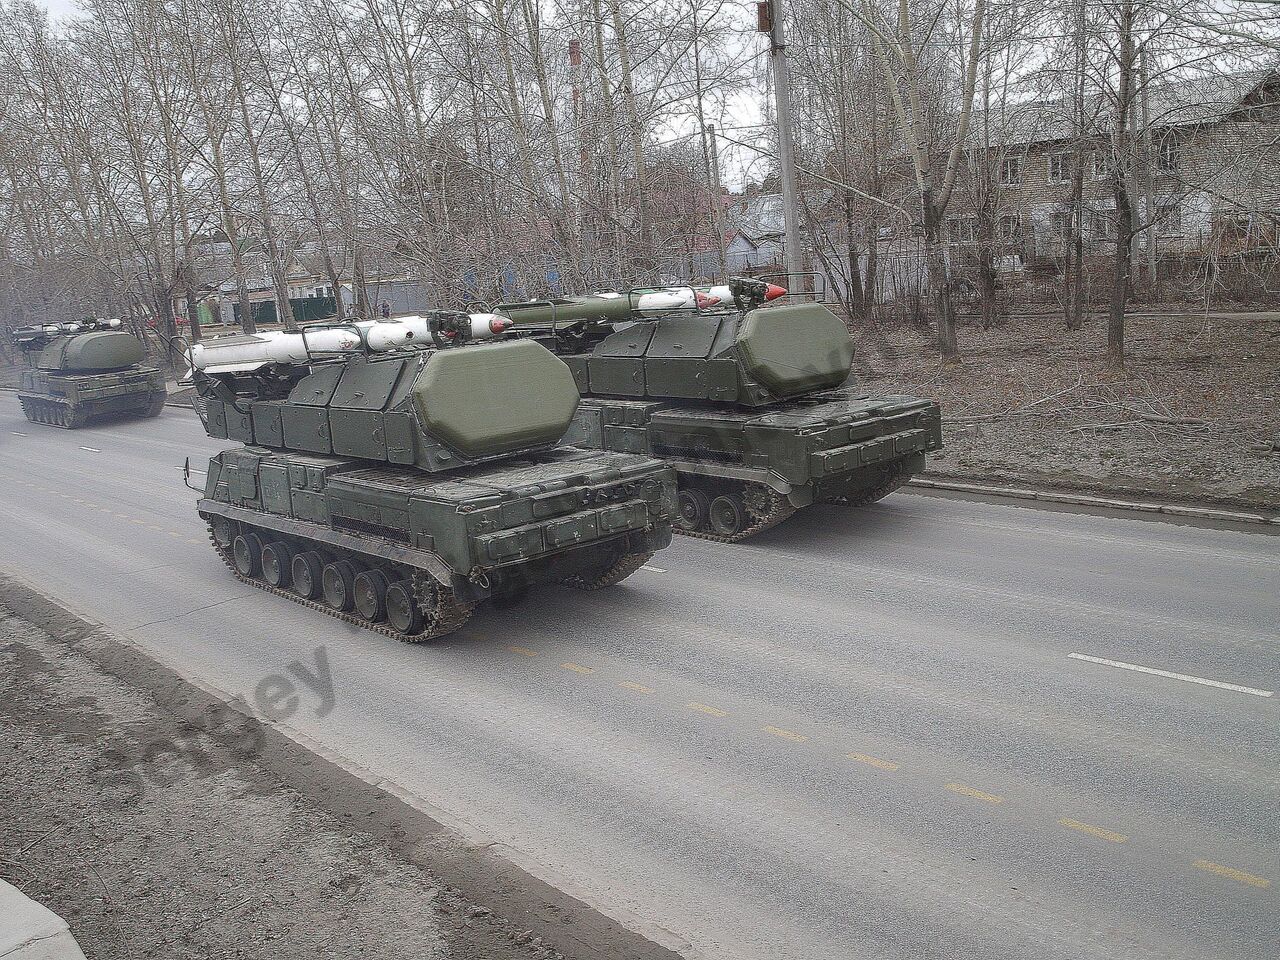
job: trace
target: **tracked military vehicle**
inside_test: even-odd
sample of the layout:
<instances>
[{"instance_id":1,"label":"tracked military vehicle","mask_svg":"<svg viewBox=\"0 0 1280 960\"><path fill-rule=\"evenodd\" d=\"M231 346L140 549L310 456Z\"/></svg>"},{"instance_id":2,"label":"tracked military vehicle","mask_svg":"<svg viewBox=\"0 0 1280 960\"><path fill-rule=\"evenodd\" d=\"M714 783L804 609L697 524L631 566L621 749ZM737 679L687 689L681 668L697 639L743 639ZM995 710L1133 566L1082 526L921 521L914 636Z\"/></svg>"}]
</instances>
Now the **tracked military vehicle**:
<instances>
[{"instance_id":1,"label":"tracked military vehicle","mask_svg":"<svg viewBox=\"0 0 1280 960\"><path fill-rule=\"evenodd\" d=\"M122 329L119 319L88 319L83 321L22 327L13 331L13 340L28 362L28 368L23 370L19 398L25 415L31 421L66 428L78 428L93 420L110 416L156 417L162 412L166 399L164 377L158 369L142 365L144 350L139 339Z\"/></svg>"},{"instance_id":2,"label":"tracked military vehicle","mask_svg":"<svg viewBox=\"0 0 1280 960\"><path fill-rule=\"evenodd\" d=\"M298 333L274 333L209 341L191 350L200 411L209 436L243 444L212 458L197 509L208 524L214 549L238 579L342 619L414 643L456 631L483 600L516 597L537 582L551 580L589 591L617 584L670 542L676 503L675 475L662 461L646 455L558 446L575 413L580 398L567 366L534 341L484 342L508 322L495 316L438 315L309 327Z\"/></svg>"},{"instance_id":3,"label":"tracked military vehicle","mask_svg":"<svg viewBox=\"0 0 1280 960\"><path fill-rule=\"evenodd\" d=\"M498 306L494 312L513 320L513 334L538 340L567 362L583 398L565 440L578 446L661 457L679 473L679 532L730 543L770 528L814 501L864 505L887 495L923 469L926 452L941 448L940 410L933 401L903 396L872 397L848 382L855 347L843 323L820 303L764 305L787 291L761 281L736 279L718 288L632 291Z\"/></svg>"}]
</instances>

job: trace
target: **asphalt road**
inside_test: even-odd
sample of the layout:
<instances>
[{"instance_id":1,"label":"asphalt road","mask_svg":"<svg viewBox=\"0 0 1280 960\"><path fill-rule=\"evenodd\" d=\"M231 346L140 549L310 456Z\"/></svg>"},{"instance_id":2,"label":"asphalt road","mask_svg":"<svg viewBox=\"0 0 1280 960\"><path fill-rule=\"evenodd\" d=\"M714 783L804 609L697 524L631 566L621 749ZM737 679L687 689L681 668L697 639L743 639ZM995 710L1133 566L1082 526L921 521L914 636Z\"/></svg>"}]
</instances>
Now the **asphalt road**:
<instances>
[{"instance_id":1,"label":"asphalt road","mask_svg":"<svg viewBox=\"0 0 1280 960\"><path fill-rule=\"evenodd\" d=\"M260 681L326 650L337 706L322 718L305 688L290 727L427 800L460 829L500 844L518 864L694 958L1265 958L1280 953L1280 537L899 494L863 511L816 507L749 543L728 547L682 538L620 587L595 595L549 587L513 609L480 611L460 634L421 648L369 634L232 581L209 547L178 468L218 450L190 413L169 408L160 419L65 432L26 423L12 395L0 395L0 568L145 647L189 676L251 699ZM1081 656L1165 671L1170 677L1087 660Z\"/></svg>"}]
</instances>

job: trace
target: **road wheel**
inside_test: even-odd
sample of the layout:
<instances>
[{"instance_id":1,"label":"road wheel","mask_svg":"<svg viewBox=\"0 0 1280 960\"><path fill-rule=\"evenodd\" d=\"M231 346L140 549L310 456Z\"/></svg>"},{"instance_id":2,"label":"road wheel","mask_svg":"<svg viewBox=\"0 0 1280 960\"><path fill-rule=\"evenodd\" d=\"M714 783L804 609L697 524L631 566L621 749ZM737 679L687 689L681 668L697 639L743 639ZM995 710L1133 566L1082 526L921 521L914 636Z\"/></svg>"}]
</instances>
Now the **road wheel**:
<instances>
[{"instance_id":1,"label":"road wheel","mask_svg":"<svg viewBox=\"0 0 1280 960\"><path fill-rule=\"evenodd\" d=\"M387 618L387 600L388 579L380 570L368 570L357 575L354 581L354 605L357 612L369 622L380 622Z\"/></svg>"},{"instance_id":2,"label":"road wheel","mask_svg":"<svg viewBox=\"0 0 1280 960\"><path fill-rule=\"evenodd\" d=\"M700 490L692 488L684 488L678 492L678 511L677 524L680 529L687 531L696 531L705 527L708 518L710 502L706 494Z\"/></svg>"},{"instance_id":3,"label":"road wheel","mask_svg":"<svg viewBox=\"0 0 1280 960\"><path fill-rule=\"evenodd\" d=\"M291 579L294 592L304 599L312 600L320 597L324 565L320 554L314 551L305 551L294 556L291 566Z\"/></svg>"},{"instance_id":4,"label":"road wheel","mask_svg":"<svg viewBox=\"0 0 1280 960\"><path fill-rule=\"evenodd\" d=\"M245 535L240 535L235 537L232 545L233 557L236 569L243 577L256 578L261 574L261 562L262 546L260 538L253 533Z\"/></svg>"},{"instance_id":5,"label":"road wheel","mask_svg":"<svg viewBox=\"0 0 1280 960\"><path fill-rule=\"evenodd\" d=\"M340 560L328 564L323 568L321 581L324 602L333 609L342 612L351 610L354 602L356 570L350 561Z\"/></svg>"},{"instance_id":6,"label":"road wheel","mask_svg":"<svg viewBox=\"0 0 1280 960\"><path fill-rule=\"evenodd\" d=\"M745 526L745 511L738 498L734 495L721 495L712 500L709 507L709 522L712 530L718 535L726 537L737 535Z\"/></svg>"},{"instance_id":7,"label":"road wheel","mask_svg":"<svg viewBox=\"0 0 1280 960\"><path fill-rule=\"evenodd\" d=\"M293 552L284 542L276 541L263 546L261 558L261 564L263 579L273 586L284 588L290 584Z\"/></svg>"},{"instance_id":8,"label":"road wheel","mask_svg":"<svg viewBox=\"0 0 1280 960\"><path fill-rule=\"evenodd\" d=\"M385 605L387 620L392 627L401 633L410 636L420 633L425 625L425 621L416 601L412 583L407 580L402 580L387 586L385 594Z\"/></svg>"}]
</instances>

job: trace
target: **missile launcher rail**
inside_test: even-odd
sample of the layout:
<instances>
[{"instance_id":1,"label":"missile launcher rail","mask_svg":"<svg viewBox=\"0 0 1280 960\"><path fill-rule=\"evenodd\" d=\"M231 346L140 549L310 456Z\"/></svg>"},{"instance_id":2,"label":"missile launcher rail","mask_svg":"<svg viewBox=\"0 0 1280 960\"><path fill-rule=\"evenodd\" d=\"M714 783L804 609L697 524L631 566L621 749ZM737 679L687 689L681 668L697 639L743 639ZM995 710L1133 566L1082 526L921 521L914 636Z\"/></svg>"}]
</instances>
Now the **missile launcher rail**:
<instances>
[{"instance_id":1,"label":"missile launcher rail","mask_svg":"<svg viewBox=\"0 0 1280 960\"><path fill-rule=\"evenodd\" d=\"M121 328L120 320L89 319L75 323L45 324L14 329L13 341L29 362L23 371L18 395L24 414L30 421L73 430L97 419L114 416L156 417L162 412L167 395L160 370L140 365L145 355L141 342Z\"/></svg>"},{"instance_id":2,"label":"missile launcher rail","mask_svg":"<svg viewBox=\"0 0 1280 960\"><path fill-rule=\"evenodd\" d=\"M239 580L351 623L412 643L457 631L484 600L518 597L536 583L555 581L586 591L612 586L632 573L669 542L676 503L674 473L656 458L559 446L579 399L566 365L532 341L439 347L435 336L408 346L395 326L382 326L351 349L306 354L306 362L283 362L263 354L284 356L298 344L276 337L210 341L192 357L207 433L244 444L212 458L197 511L207 521L214 550ZM318 344L323 328L307 336Z\"/></svg>"},{"instance_id":3,"label":"missile launcher rail","mask_svg":"<svg viewBox=\"0 0 1280 960\"><path fill-rule=\"evenodd\" d=\"M819 303L763 305L774 289L759 281L736 279L726 285L730 303L694 298L667 310L627 311L617 305L637 302L635 296L565 298L550 311L546 303L499 305L494 311L513 320L509 334L535 339L567 362L583 397L565 441L584 448L621 451L662 458L676 469L679 481L677 532L719 542L737 542L776 525L815 501L862 506L887 496L924 468L926 452L942 448L940 409L934 401L902 396L870 397L848 381L854 345L842 322Z\"/></svg>"}]
</instances>

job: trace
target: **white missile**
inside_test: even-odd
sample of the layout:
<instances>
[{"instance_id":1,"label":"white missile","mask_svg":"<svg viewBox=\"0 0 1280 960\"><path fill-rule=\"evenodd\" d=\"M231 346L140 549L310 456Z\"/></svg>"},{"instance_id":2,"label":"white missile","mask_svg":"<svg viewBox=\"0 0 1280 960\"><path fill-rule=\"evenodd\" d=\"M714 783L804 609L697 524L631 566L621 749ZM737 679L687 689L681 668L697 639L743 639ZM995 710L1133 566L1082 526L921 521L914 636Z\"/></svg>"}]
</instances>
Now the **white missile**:
<instances>
[{"instance_id":1,"label":"white missile","mask_svg":"<svg viewBox=\"0 0 1280 960\"><path fill-rule=\"evenodd\" d=\"M295 332L277 331L215 339L193 345L190 352L192 368L209 373L226 373L250 370L269 363L290 364L307 364L316 355L355 352L365 348L373 352L383 353L414 344L434 345L431 319L419 316L406 316L387 320L359 320L347 325L318 327ZM508 318L486 313L465 315L466 340L488 339L502 334L512 324ZM444 340L456 340L460 331L454 326L447 326L439 331Z\"/></svg>"},{"instance_id":2,"label":"white missile","mask_svg":"<svg viewBox=\"0 0 1280 960\"><path fill-rule=\"evenodd\" d=\"M681 306L686 307L696 306L705 308L722 304L731 304L734 298L731 288L725 284L706 287L693 287L677 288L674 292L680 293L682 297ZM769 282L764 297L765 301L771 301L785 295L788 291L783 287Z\"/></svg>"}]
</instances>

